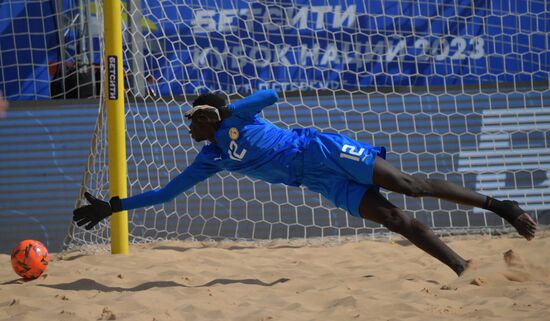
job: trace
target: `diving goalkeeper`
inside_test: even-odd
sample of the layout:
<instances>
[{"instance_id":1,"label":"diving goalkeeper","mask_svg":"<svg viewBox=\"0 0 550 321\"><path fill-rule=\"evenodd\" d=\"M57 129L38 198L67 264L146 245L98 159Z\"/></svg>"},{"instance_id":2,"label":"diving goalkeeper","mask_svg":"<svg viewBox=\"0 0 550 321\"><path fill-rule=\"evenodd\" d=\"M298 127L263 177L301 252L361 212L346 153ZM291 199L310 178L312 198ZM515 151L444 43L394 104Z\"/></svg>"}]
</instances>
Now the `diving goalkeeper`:
<instances>
[{"instance_id":1,"label":"diving goalkeeper","mask_svg":"<svg viewBox=\"0 0 550 321\"><path fill-rule=\"evenodd\" d=\"M413 197L434 197L462 204L490 210L514 226L518 233L530 241L535 236L536 222L513 201L495 199L446 181L412 176L398 170L385 160L385 148L362 143L340 134L318 132L314 128L282 129L258 116L262 109L275 103L278 99L277 92L263 89L233 104L227 105L224 98L211 93L200 95L186 115L190 122L190 134L194 140L208 142L189 166L164 187L127 198L112 197L109 202L102 201L87 193L85 195L90 204L74 210L73 221L89 230L105 218L116 212L154 205L168 201L209 177L223 170L233 171L272 183L281 183L292 186L304 186L310 190L321 194L338 207L346 210L349 214L381 224L391 231L402 235L418 247L447 265L460 276L472 263L457 254L435 235L428 226L406 214L386 199L379 191L379 187Z\"/></svg>"}]
</instances>

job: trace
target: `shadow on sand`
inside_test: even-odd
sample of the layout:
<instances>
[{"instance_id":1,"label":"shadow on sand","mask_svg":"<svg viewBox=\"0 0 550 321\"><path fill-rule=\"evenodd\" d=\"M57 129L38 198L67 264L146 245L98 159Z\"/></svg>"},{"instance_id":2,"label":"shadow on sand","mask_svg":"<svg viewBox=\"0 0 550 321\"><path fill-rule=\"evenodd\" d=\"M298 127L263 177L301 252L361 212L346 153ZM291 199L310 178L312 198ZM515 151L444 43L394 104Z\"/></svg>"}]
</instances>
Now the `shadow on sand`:
<instances>
[{"instance_id":1,"label":"shadow on sand","mask_svg":"<svg viewBox=\"0 0 550 321\"><path fill-rule=\"evenodd\" d=\"M107 286L90 279L81 279L70 283L54 284L40 284L36 286L52 288L62 290L97 290L103 292L121 292L126 291L131 292L144 291L153 288L182 287L191 288L210 287L216 285L225 285L238 283L250 285L271 286L289 281L287 278L281 278L273 282L267 283L257 279L216 279L202 285L193 286L182 284L172 281L163 281L147 282L137 286L129 288Z\"/></svg>"}]
</instances>

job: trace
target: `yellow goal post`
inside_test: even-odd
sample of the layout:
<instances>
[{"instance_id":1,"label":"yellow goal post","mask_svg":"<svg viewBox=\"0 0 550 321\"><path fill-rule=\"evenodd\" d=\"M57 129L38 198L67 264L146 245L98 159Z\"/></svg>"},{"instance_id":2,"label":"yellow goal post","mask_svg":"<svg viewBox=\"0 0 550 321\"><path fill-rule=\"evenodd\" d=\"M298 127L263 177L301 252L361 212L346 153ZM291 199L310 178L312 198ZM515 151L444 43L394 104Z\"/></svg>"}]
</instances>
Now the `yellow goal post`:
<instances>
[{"instance_id":1,"label":"yellow goal post","mask_svg":"<svg viewBox=\"0 0 550 321\"><path fill-rule=\"evenodd\" d=\"M124 94L122 43L121 0L104 0L104 32L106 63L106 79L105 94L108 122L108 147L110 196L127 197L127 169L126 158ZM111 219L111 254L128 254L129 250L128 243L128 218L127 211L114 213Z\"/></svg>"}]
</instances>

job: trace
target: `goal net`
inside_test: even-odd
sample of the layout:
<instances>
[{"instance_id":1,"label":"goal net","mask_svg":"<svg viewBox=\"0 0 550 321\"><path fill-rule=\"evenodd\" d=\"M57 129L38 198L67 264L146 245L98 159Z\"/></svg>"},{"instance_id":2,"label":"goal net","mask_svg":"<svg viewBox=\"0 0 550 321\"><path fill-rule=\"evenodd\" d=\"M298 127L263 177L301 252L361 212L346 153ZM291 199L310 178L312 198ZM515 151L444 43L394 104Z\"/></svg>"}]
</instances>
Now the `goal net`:
<instances>
[{"instance_id":1,"label":"goal net","mask_svg":"<svg viewBox=\"0 0 550 321\"><path fill-rule=\"evenodd\" d=\"M550 96L548 74L550 69L548 9L547 1L340 1L268 1L206 0L188 1L130 0L123 5L128 177L129 196L160 188L188 167L203 145L191 140L184 115L195 95L209 91L226 94L231 103L259 89L272 88L278 91L282 100L264 110L261 116L283 128L314 127L322 131L336 132L388 149L387 160L409 174L448 180L493 197L516 200L543 225L550 221ZM222 172L166 203L129 212L130 242L164 239L264 239L387 235L383 226L348 215L317 194L301 188L273 185L234 173ZM411 198L383 191L391 201L441 234L506 231L508 225L492 213L430 198ZM105 106L102 102L82 189L105 199L109 198ZM109 222L103 222L89 232L72 224L64 246L69 247L92 243L109 243ZM94 44L102 44L102 9L100 0L92 5L87 25ZM103 68L103 47L94 46L94 55Z\"/></svg>"}]
</instances>

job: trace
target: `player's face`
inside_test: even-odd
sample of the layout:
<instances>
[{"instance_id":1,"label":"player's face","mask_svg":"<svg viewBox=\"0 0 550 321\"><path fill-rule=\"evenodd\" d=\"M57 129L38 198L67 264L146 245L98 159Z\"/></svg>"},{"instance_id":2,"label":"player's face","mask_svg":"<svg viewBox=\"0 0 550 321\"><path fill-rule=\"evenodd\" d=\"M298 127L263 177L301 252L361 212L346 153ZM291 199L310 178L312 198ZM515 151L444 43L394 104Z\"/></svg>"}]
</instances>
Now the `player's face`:
<instances>
[{"instance_id":1,"label":"player's face","mask_svg":"<svg viewBox=\"0 0 550 321\"><path fill-rule=\"evenodd\" d=\"M216 130L213 124L195 121L192 121L190 127L190 133L193 139L198 142L202 141L207 140L213 141L214 137L214 134Z\"/></svg>"}]
</instances>

